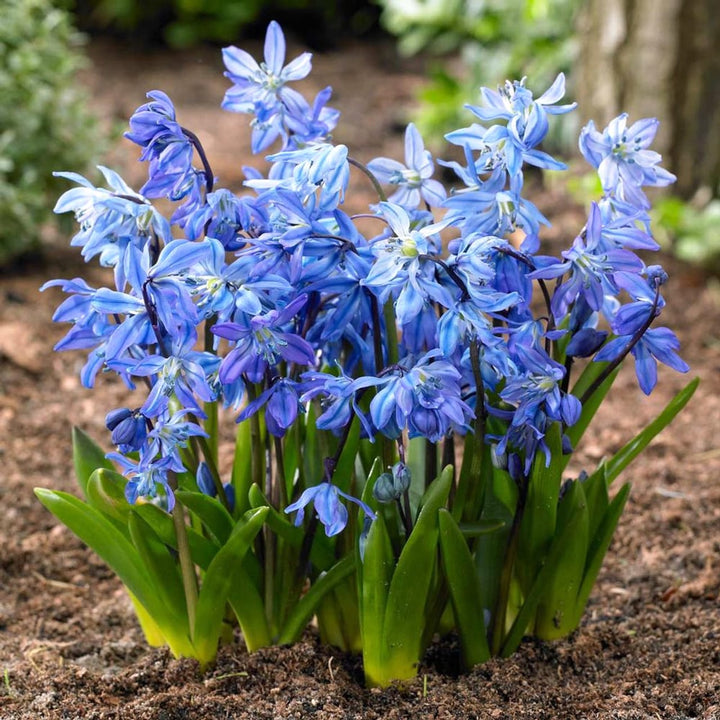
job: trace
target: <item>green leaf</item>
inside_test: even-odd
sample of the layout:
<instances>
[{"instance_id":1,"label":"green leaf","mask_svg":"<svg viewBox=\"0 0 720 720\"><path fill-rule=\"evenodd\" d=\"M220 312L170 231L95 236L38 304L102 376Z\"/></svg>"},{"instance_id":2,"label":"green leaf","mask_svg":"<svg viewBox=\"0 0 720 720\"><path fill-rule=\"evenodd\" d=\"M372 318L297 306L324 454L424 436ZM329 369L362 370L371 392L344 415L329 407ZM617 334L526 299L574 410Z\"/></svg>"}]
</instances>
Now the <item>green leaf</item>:
<instances>
[{"instance_id":1,"label":"green leaf","mask_svg":"<svg viewBox=\"0 0 720 720\"><path fill-rule=\"evenodd\" d=\"M559 503L558 516L558 532L562 532L572 519L575 530L570 542L565 546L552 576L548 581L546 590L538 604L535 627L535 635L542 640L553 640L569 634L575 627L575 614L577 595L583 578L588 548L588 529L589 523L587 505L582 483L574 480Z\"/></svg>"},{"instance_id":2,"label":"green leaf","mask_svg":"<svg viewBox=\"0 0 720 720\"><path fill-rule=\"evenodd\" d=\"M179 502L199 518L206 530L219 545L223 546L232 533L235 524L233 518L219 500L199 492L176 490L175 495Z\"/></svg>"},{"instance_id":3,"label":"green leaf","mask_svg":"<svg viewBox=\"0 0 720 720\"><path fill-rule=\"evenodd\" d=\"M117 521L124 532L127 528L127 524L132 508L126 499L124 490L127 483L126 478L113 470L103 469L97 469L92 473L87 482L85 491L89 504L106 515Z\"/></svg>"},{"instance_id":4,"label":"green leaf","mask_svg":"<svg viewBox=\"0 0 720 720\"><path fill-rule=\"evenodd\" d=\"M482 519L476 522L460 523L458 527L463 537L468 538L474 538L493 533L507 526L506 521L501 519Z\"/></svg>"},{"instance_id":5,"label":"green leaf","mask_svg":"<svg viewBox=\"0 0 720 720\"><path fill-rule=\"evenodd\" d=\"M314 581L310 589L296 604L287 618L279 635L278 644L291 644L297 642L300 636L315 612L318 605L328 592L332 590L353 573L355 566L355 556L347 555L336 563L329 571L320 575L318 579Z\"/></svg>"},{"instance_id":6,"label":"green leaf","mask_svg":"<svg viewBox=\"0 0 720 720\"><path fill-rule=\"evenodd\" d=\"M425 611L433 576L436 570L438 550L438 512L447 502L453 475L453 468L449 465L428 487L415 525L401 552L389 588L384 624L384 636L388 651L387 666L393 680L402 680L415 676L423 650L422 641L426 628Z\"/></svg>"},{"instance_id":7,"label":"green leaf","mask_svg":"<svg viewBox=\"0 0 720 720\"><path fill-rule=\"evenodd\" d=\"M272 639L262 597L258 588L244 564L234 568L230 590L228 596L228 601L239 622L243 634L243 638L248 652L253 652L262 647L266 647L272 644ZM245 561L250 556L246 554Z\"/></svg>"},{"instance_id":8,"label":"green leaf","mask_svg":"<svg viewBox=\"0 0 720 720\"><path fill-rule=\"evenodd\" d=\"M235 527L231 536L215 556L204 577L197 604L195 625L193 638L197 652L196 656L202 667L206 667L215 657L223 621L225 606L232 589L234 575L264 522L268 512L268 508L258 508L247 512Z\"/></svg>"},{"instance_id":9,"label":"green leaf","mask_svg":"<svg viewBox=\"0 0 720 720\"><path fill-rule=\"evenodd\" d=\"M42 504L106 562L131 593L144 607L160 629L175 655L195 656L190 640L177 631L178 619L158 597L155 586L136 548L115 526L112 521L97 510L72 495L58 491L36 488L35 493Z\"/></svg>"},{"instance_id":10,"label":"green leaf","mask_svg":"<svg viewBox=\"0 0 720 720\"><path fill-rule=\"evenodd\" d=\"M236 501L236 513L242 515L249 507L247 499L249 489L252 483L252 466L251 433L250 421L247 420L238 424L237 429L231 478L232 484L235 489Z\"/></svg>"},{"instance_id":11,"label":"green leaf","mask_svg":"<svg viewBox=\"0 0 720 720\"><path fill-rule=\"evenodd\" d=\"M610 504L597 530L591 539L583 578L576 598L574 627L578 626L605 556L626 503L630 490L630 484L624 484Z\"/></svg>"},{"instance_id":12,"label":"green leaf","mask_svg":"<svg viewBox=\"0 0 720 720\"><path fill-rule=\"evenodd\" d=\"M177 541L172 516L157 506L150 503L140 503L132 507L132 511L144 519L154 530L165 544L177 550ZM204 570L208 568L220 547L217 543L207 538L189 526L186 531L190 547L191 557L194 563Z\"/></svg>"},{"instance_id":13,"label":"green leaf","mask_svg":"<svg viewBox=\"0 0 720 720\"><path fill-rule=\"evenodd\" d=\"M571 516L563 528L555 535L544 563L537 576L530 590L526 595L522 606L504 640L500 653L500 657L509 657L518 647L528 627L536 612L538 604L546 594L561 562L567 546L573 543L575 535L579 532L583 521L581 514Z\"/></svg>"},{"instance_id":14,"label":"green leaf","mask_svg":"<svg viewBox=\"0 0 720 720\"><path fill-rule=\"evenodd\" d=\"M602 402L612 386L621 368L616 368L600 386L593 393L584 403L580 417L575 424L567 428L565 432L573 448L577 447L581 439L591 422ZM609 363L601 362L589 362L585 369L572 388L572 393L576 398L580 399L584 393L600 375ZM571 458L570 454L564 456L563 470Z\"/></svg>"},{"instance_id":15,"label":"green leaf","mask_svg":"<svg viewBox=\"0 0 720 720\"><path fill-rule=\"evenodd\" d=\"M546 465L545 453L537 452L529 478L526 502L519 531L519 546L521 550L517 557L516 568L523 592L528 592L537 574L556 532L556 519L559 492L562 480L562 467L566 461L562 451L562 444L560 423L554 422L549 427L545 438L551 455L550 463Z\"/></svg>"},{"instance_id":16,"label":"green leaf","mask_svg":"<svg viewBox=\"0 0 720 720\"><path fill-rule=\"evenodd\" d=\"M383 517L379 514L372 524L367 537L364 554L359 570L361 585L360 589L361 611L361 629L363 641L363 664L367 684L372 687L385 685L386 645L383 631L388 593L394 568L394 559L389 538Z\"/></svg>"},{"instance_id":17,"label":"green leaf","mask_svg":"<svg viewBox=\"0 0 720 720\"><path fill-rule=\"evenodd\" d=\"M698 386L700 378L695 378L672 399L660 414L628 443L615 454L607 464L607 477L609 484L640 454L656 435L662 431L688 403Z\"/></svg>"},{"instance_id":18,"label":"green leaf","mask_svg":"<svg viewBox=\"0 0 720 720\"><path fill-rule=\"evenodd\" d=\"M183 622L177 630L189 637L189 628L183 583L177 563L168 550L167 546L158 536L150 525L138 513L131 513L128 520L128 525L132 541L144 563L152 580L159 599Z\"/></svg>"},{"instance_id":19,"label":"green leaf","mask_svg":"<svg viewBox=\"0 0 720 720\"><path fill-rule=\"evenodd\" d=\"M460 636L464 665L468 668L486 661L490 656L484 619L481 591L474 561L462 532L448 510L441 508L439 512L439 536L444 570L447 580L458 632Z\"/></svg>"},{"instance_id":20,"label":"green leaf","mask_svg":"<svg viewBox=\"0 0 720 720\"><path fill-rule=\"evenodd\" d=\"M105 457L105 452L80 428L73 426L72 431L72 438L73 460L77 480L83 493L87 498L87 483L95 470L101 468L115 471L114 465Z\"/></svg>"}]
</instances>

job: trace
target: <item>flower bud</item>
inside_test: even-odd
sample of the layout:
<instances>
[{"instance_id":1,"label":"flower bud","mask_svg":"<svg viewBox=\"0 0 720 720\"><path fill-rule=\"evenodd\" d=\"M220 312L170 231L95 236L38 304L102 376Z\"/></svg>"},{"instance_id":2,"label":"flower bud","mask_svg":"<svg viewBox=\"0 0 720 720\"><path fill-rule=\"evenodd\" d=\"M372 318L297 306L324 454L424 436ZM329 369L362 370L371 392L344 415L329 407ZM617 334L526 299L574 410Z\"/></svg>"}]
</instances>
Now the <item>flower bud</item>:
<instances>
[{"instance_id":1,"label":"flower bud","mask_svg":"<svg viewBox=\"0 0 720 720\"><path fill-rule=\"evenodd\" d=\"M196 481L201 492L212 497L217 496L217 491L213 479L212 474L207 464L203 461L199 463L196 475Z\"/></svg>"},{"instance_id":2,"label":"flower bud","mask_svg":"<svg viewBox=\"0 0 720 720\"><path fill-rule=\"evenodd\" d=\"M566 351L568 356L577 357L591 357L603 344L609 334L604 331L599 331L592 328L583 328L576 332L568 343Z\"/></svg>"}]
</instances>

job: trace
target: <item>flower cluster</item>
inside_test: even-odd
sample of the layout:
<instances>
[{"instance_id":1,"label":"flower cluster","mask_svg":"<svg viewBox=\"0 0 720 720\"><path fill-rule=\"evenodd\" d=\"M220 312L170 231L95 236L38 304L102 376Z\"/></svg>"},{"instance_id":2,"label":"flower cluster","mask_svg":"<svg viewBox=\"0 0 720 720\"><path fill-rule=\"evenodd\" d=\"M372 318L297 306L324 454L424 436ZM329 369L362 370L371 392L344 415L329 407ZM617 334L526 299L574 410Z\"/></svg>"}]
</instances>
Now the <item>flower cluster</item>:
<instances>
[{"instance_id":1,"label":"flower cluster","mask_svg":"<svg viewBox=\"0 0 720 720\"><path fill-rule=\"evenodd\" d=\"M634 356L640 387L648 394L656 383L658 361L685 372L674 333L651 325L663 307L663 271L642 261L635 251L655 249L643 187L668 184L674 176L658 166L659 155L647 149L657 126L653 119L629 125L623 114L600 133L590 124L581 132L580 149L601 176L604 196L590 207L586 225L560 258L539 254L538 231L548 221L523 194L523 165L556 170L565 166L540 149L551 116L571 111L575 105L558 105L565 91L562 75L537 99L522 80L482 92L484 106L470 108L480 122L448 134L447 139L462 150L466 163L446 162L463 185L449 193L432 177L435 164L413 124L405 132L405 162L377 157L364 168L381 193L370 214L377 220L377 235L365 236L343 206L355 160L330 138L339 113L328 106L329 87L310 102L289 85L311 71L308 52L285 65L285 40L277 23L270 23L262 64L235 46L223 51L231 83L222 106L252 116L252 150L258 153L276 145L267 177L250 170L243 194L219 188L197 137L179 125L171 98L155 90L131 118L128 138L140 146L150 177L139 193L103 167L107 187L97 188L79 175L63 174L79 184L59 198L56 212L74 211L81 226L72 243L114 271L114 288L92 288L82 280L52 281L69 295L54 317L73 326L57 348L90 351L81 379L91 387L99 371L116 371L130 387L143 381L149 392L140 408L112 410L106 421L119 452L113 455L128 476L127 499L154 498L170 509L180 474L190 469L200 491L214 495L224 483L215 464L202 461L208 406L219 403L233 410L239 423L259 421L278 444L267 443L263 473L280 472L282 442L313 416L316 429L336 438L338 458L355 417L365 440L385 438L402 447L417 436L437 445L481 427L497 461L519 478L529 473L537 455L550 457L546 437L552 425L565 431L577 422L593 387L578 398L570 392L570 374L575 356L609 363L598 384L630 353ZM349 520L343 499L359 503L369 518L374 514L335 473L337 456L319 477L285 471L280 511L297 512L296 523L303 523L303 508L312 502L328 535L338 534ZM410 471L402 464L384 495L407 492ZM148 201L158 196L180 203L169 222ZM546 307L538 313L533 297L539 287Z\"/></svg>"}]
</instances>

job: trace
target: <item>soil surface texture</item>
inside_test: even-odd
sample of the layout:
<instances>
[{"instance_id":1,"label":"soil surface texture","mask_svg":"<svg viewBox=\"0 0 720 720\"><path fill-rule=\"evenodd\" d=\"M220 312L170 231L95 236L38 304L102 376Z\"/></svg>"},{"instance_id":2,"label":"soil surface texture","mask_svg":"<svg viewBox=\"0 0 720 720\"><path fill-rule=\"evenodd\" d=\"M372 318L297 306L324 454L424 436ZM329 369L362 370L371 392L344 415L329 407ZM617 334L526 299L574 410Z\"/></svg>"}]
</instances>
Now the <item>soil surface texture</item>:
<instances>
[{"instance_id":1,"label":"soil surface texture","mask_svg":"<svg viewBox=\"0 0 720 720\"><path fill-rule=\"evenodd\" d=\"M45 256L5 269L0 276L0 674L0 720L177 720L303 718L363 719L413 718L636 718L720 720L720 438L720 289L715 281L665 255L657 258L670 272L662 323L676 330L692 375L702 378L699 392L680 416L624 474L634 487L580 629L568 639L553 643L525 642L511 659L492 661L466 674L457 672L457 641L448 637L431 646L416 680L401 688L365 690L360 660L321 644L311 629L295 647L266 649L249 656L238 643L221 648L216 666L202 676L195 661L174 659L167 650L147 648L122 587L105 565L42 507L31 492L36 485L77 493L71 462L70 429L74 423L108 446L103 420L107 410L128 404L128 391L112 377L100 377L93 392L82 387L77 374L85 359L79 353L53 354L52 347L67 329L50 321L62 293L37 291L46 279L81 277L100 284L108 276L93 264L85 266L65 238L49 246ZM239 188L243 165L249 164L247 118L219 110L227 84L217 48L182 53L141 51L101 40L89 46L93 66L82 74L94 107L117 138L147 90L164 89L174 99L181 123L197 132L223 185ZM423 81L421 62L398 62L390 44L353 44L341 52L315 56L313 75L300 86L309 95L330 84L343 115L335 137L363 161L382 155L402 158L402 133L415 91ZM648 399L638 390L631 362L622 372L573 463L576 472L618 449L658 412L691 378L662 367L658 388ZM554 223L546 242L566 247L584 223L584 211L556 191L538 188L534 199ZM145 171L134 145L118 139L102 161L121 172L134 188L143 184ZM353 176L358 209L374 198L361 175ZM248 48L260 56L260 44Z\"/></svg>"}]
</instances>

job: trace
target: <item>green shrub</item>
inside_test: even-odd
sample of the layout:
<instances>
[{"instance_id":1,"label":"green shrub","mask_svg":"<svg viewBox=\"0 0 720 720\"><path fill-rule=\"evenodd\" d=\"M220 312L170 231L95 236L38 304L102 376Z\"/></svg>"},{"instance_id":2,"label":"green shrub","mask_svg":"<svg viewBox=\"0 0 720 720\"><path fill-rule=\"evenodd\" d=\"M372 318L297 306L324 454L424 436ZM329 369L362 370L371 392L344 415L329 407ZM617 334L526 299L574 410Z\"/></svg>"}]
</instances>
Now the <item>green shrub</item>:
<instances>
[{"instance_id":1,"label":"green shrub","mask_svg":"<svg viewBox=\"0 0 720 720\"><path fill-rule=\"evenodd\" d=\"M57 8L48 0L4 0L0 27L0 170L0 262L37 246L42 225L49 219L56 197L67 183L51 176L56 168L84 168L97 147L95 125L88 112L85 98L74 83L74 77L83 60L78 48L80 37L74 30L65 11Z\"/></svg>"}]
</instances>

